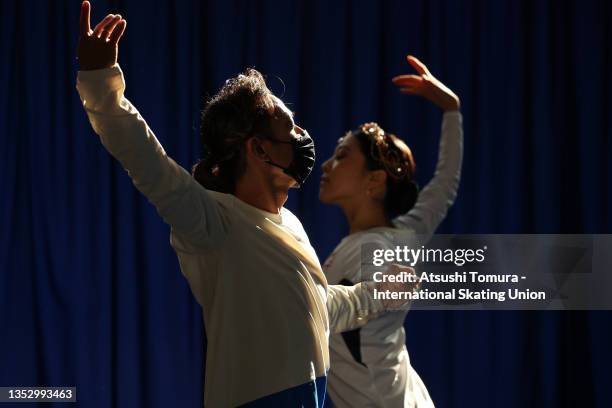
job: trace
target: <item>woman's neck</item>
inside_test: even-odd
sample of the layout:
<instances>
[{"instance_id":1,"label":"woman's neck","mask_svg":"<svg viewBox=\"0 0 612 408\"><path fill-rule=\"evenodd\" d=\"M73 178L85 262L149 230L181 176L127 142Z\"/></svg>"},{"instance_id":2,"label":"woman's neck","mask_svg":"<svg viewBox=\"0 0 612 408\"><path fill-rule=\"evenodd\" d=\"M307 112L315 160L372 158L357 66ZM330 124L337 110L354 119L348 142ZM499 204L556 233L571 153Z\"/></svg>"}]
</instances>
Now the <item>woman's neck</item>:
<instances>
[{"instance_id":1,"label":"woman's neck","mask_svg":"<svg viewBox=\"0 0 612 408\"><path fill-rule=\"evenodd\" d=\"M376 227L392 227L393 225L385 214L383 207L379 204L372 201L365 201L360 203L350 203L341 206L346 217L349 225L350 234Z\"/></svg>"}]
</instances>

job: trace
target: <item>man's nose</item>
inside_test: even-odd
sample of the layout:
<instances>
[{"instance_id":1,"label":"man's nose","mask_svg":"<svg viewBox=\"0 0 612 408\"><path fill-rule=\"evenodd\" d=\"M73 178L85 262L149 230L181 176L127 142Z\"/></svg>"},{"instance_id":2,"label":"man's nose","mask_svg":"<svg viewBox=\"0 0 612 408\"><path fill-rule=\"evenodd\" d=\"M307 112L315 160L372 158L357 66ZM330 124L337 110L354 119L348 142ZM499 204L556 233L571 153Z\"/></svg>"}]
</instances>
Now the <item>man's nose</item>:
<instances>
[{"instance_id":1,"label":"man's nose","mask_svg":"<svg viewBox=\"0 0 612 408\"><path fill-rule=\"evenodd\" d=\"M294 125L294 128L297 134L300 135L304 135L304 133L305 133L303 128L299 127L298 125Z\"/></svg>"}]
</instances>

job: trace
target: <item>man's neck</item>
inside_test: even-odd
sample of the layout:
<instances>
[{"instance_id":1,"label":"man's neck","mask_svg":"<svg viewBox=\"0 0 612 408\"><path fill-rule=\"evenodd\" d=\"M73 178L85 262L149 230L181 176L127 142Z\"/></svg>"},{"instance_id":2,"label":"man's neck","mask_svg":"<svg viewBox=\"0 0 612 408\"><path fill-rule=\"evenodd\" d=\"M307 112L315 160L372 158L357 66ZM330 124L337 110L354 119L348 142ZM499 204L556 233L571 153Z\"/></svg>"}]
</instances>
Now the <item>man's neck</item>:
<instances>
[{"instance_id":1,"label":"man's neck","mask_svg":"<svg viewBox=\"0 0 612 408\"><path fill-rule=\"evenodd\" d=\"M243 179L236 184L235 196L242 201L261 210L276 214L278 214L288 198L288 189L276 189L269 185L263 183L259 183L253 180L250 181Z\"/></svg>"}]
</instances>

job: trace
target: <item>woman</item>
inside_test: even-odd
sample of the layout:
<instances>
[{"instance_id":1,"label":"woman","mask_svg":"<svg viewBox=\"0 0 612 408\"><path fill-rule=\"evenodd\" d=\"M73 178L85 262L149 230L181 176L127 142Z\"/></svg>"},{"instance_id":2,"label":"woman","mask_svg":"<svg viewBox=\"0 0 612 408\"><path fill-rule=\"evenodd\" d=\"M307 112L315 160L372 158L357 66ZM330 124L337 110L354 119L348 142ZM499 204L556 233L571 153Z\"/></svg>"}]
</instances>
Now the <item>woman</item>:
<instances>
[{"instance_id":1,"label":"woman","mask_svg":"<svg viewBox=\"0 0 612 408\"><path fill-rule=\"evenodd\" d=\"M431 74L425 65L413 56L408 56L408 61L420 75L403 75L392 79L403 93L420 95L431 101L444 111L438 163L434 177L419 195L414 179L415 163L411 152L406 144L374 123L365 124L341 138L332 157L324 163L320 187L320 199L323 203L339 205L342 209L350 225L350 234L342 240L326 261L323 268L329 282L351 285L355 283L372 279L372 271L364 265L371 264L372 248L392 249L398 246L411 245L421 246L432 235L456 197L459 182L462 157L462 130L459 98ZM405 343L403 324L407 311L386 312L359 329L332 335L330 342L331 368L328 379L328 390L334 405L340 407L433 407L433 403L424 384L411 366Z\"/></svg>"},{"instance_id":2,"label":"woman","mask_svg":"<svg viewBox=\"0 0 612 408\"><path fill-rule=\"evenodd\" d=\"M288 406L321 407L325 398L326 376L329 367L328 340L330 330L341 331L361 325L394 304L374 300L370 294L373 288L403 290L392 286L364 283L350 287L328 286L316 255L298 219L283 207L290 188L303 183L314 165L314 144L306 132L294 123L293 116L282 101L270 92L259 72L251 70L228 80L222 88L206 105L202 113L201 138L207 155L193 169L193 177L169 157L137 110L124 95L125 81L117 60L119 42L127 24L120 15L109 14L92 30L89 23L90 3L82 3L79 39L77 89L90 122L104 146L125 168L137 189L154 205L162 219L171 226L170 242L177 255L181 269L203 311L203 317L208 339L204 405L211 407L258 406ZM397 267L391 272L402 273Z\"/></svg>"}]
</instances>

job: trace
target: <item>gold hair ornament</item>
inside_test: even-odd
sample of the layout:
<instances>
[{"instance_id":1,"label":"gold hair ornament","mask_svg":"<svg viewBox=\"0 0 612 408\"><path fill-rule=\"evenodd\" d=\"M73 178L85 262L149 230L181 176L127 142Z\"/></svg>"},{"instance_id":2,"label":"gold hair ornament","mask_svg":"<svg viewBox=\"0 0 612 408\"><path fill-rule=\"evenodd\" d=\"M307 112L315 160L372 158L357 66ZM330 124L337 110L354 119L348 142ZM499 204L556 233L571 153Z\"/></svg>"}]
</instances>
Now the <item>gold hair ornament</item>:
<instances>
[{"instance_id":1,"label":"gold hair ornament","mask_svg":"<svg viewBox=\"0 0 612 408\"><path fill-rule=\"evenodd\" d=\"M376 123L371 122L360 126L361 131L373 139L371 154L374 159L382 164L388 174L393 178L398 180L405 178L409 171L409 167L402 155L400 151L395 145L390 136Z\"/></svg>"}]
</instances>

